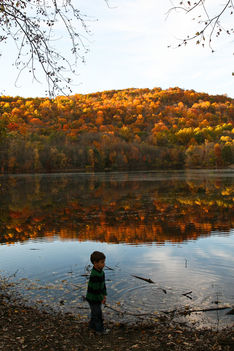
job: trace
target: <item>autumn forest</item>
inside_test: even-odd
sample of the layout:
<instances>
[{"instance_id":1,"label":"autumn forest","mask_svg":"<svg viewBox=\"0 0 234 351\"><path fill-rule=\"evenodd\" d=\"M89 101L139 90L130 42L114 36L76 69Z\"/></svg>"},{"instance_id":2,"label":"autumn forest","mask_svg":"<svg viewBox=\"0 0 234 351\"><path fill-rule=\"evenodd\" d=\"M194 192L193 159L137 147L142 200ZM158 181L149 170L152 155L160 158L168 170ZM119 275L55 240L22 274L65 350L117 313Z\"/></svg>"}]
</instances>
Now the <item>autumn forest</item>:
<instances>
[{"instance_id":1,"label":"autumn forest","mask_svg":"<svg viewBox=\"0 0 234 351\"><path fill-rule=\"evenodd\" d=\"M198 93L192 90L183 90L179 88L172 88L165 90L156 88L152 89L133 89L106 91L85 95L59 96L54 99L44 98L27 98L4 96L0 97L0 173L43 172L79 170L85 171L132 170L203 168L225 168L233 164L234 145L233 136L234 100L225 96L212 96L205 93Z\"/></svg>"}]
</instances>

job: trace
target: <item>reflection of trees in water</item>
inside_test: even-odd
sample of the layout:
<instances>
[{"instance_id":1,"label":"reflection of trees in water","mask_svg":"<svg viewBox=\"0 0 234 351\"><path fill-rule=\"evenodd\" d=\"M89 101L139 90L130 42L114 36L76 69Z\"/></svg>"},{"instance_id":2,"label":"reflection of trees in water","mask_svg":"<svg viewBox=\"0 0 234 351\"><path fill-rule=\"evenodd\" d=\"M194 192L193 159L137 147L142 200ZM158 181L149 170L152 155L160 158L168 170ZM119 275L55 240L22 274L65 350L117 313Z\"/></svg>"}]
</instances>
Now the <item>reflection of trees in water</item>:
<instances>
[{"instance_id":1,"label":"reflection of trees in water","mask_svg":"<svg viewBox=\"0 0 234 351\"><path fill-rule=\"evenodd\" d=\"M153 242L164 243L165 241L178 242L195 239L200 236L208 235L215 230L227 232L234 227L233 218L233 192L232 178L205 178L181 180L172 177L162 181L163 175L158 181L147 176L139 181L138 179L132 180L128 174L122 174L120 181L115 174L106 178L95 175L65 176L33 176L3 178L1 182L1 203L0 218L1 242L13 243L17 241L23 241L31 238L60 236L61 239L93 240L112 242L121 242L134 243Z\"/></svg>"}]
</instances>

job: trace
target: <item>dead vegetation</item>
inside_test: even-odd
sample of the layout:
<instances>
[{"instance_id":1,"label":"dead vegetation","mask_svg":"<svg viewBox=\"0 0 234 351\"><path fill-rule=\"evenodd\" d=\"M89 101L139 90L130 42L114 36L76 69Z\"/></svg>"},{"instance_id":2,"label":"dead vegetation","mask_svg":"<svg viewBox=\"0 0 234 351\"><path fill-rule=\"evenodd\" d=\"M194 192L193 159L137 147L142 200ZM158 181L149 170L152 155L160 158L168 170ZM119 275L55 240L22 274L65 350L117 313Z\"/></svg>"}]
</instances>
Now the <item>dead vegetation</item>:
<instances>
[{"instance_id":1,"label":"dead vegetation","mask_svg":"<svg viewBox=\"0 0 234 351\"><path fill-rule=\"evenodd\" d=\"M46 350L54 351L61 350L78 351L109 350L113 351L140 350L144 349L148 351L159 350L183 350L203 351L207 350L220 351L229 351L233 350L234 344L234 337L232 327L217 331L209 329L197 330L180 323L176 323L170 315L160 316L157 322L140 322L131 325L122 323L121 324L107 323L110 330L109 334L105 335L98 335L88 329L87 323L81 323L74 315L42 311L34 307L26 306L18 297L13 295L6 290L0 290L0 350L8 351L37 350L35 351Z\"/></svg>"}]
</instances>

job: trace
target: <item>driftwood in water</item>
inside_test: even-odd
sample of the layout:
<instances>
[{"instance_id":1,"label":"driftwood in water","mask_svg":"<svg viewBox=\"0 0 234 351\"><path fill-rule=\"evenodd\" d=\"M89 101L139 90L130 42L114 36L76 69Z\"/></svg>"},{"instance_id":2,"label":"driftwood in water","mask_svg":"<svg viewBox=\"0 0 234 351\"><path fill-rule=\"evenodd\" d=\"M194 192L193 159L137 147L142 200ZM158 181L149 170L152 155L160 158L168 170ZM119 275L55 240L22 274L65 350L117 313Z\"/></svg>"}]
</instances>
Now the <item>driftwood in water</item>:
<instances>
[{"instance_id":1,"label":"driftwood in water","mask_svg":"<svg viewBox=\"0 0 234 351\"><path fill-rule=\"evenodd\" d=\"M181 294L184 296L192 300L192 298L193 297L189 296L192 292L193 291L190 291L186 293Z\"/></svg>"},{"instance_id":2,"label":"driftwood in water","mask_svg":"<svg viewBox=\"0 0 234 351\"><path fill-rule=\"evenodd\" d=\"M111 310L113 311L120 314L124 314L125 312L117 310L114 308L106 304L105 303L104 308L112 309Z\"/></svg>"},{"instance_id":3,"label":"driftwood in water","mask_svg":"<svg viewBox=\"0 0 234 351\"><path fill-rule=\"evenodd\" d=\"M191 310L185 311L181 311L181 312L176 309L171 311L159 311L167 314L175 314L176 312L179 314L183 315L195 312L204 312L211 311L222 310L230 308L231 307L227 307L223 306L223 307L210 308ZM113 311L120 314L124 315L129 315L139 317L148 316L155 317L157 316L153 313L133 313L126 311L120 311L108 305L105 305L105 308L111 309Z\"/></svg>"},{"instance_id":4,"label":"driftwood in water","mask_svg":"<svg viewBox=\"0 0 234 351\"><path fill-rule=\"evenodd\" d=\"M232 309L228 312L225 314L230 315L234 315L234 308Z\"/></svg>"},{"instance_id":5,"label":"driftwood in water","mask_svg":"<svg viewBox=\"0 0 234 351\"><path fill-rule=\"evenodd\" d=\"M130 275L136 278L147 282L153 284L155 284L155 282L150 279L141 277L134 275ZM166 289L164 289L159 287L157 288L161 290L166 294L167 294L167 293Z\"/></svg>"},{"instance_id":6,"label":"driftwood in water","mask_svg":"<svg viewBox=\"0 0 234 351\"><path fill-rule=\"evenodd\" d=\"M114 269L106 265L105 264L105 269L106 267L109 271L110 270L114 271Z\"/></svg>"},{"instance_id":7,"label":"driftwood in water","mask_svg":"<svg viewBox=\"0 0 234 351\"><path fill-rule=\"evenodd\" d=\"M224 310L230 308L229 306L225 306L221 307L211 308L198 309L183 311L178 311L177 309L170 311L159 311L160 313L171 314L175 314L176 312L180 315L186 315L195 312L204 312L220 310ZM129 315L137 317L143 317L145 316L154 317L155 319L156 315L155 313L134 313L126 311L121 311L114 308L106 304L105 303L104 307L109 309L119 314L124 315ZM232 310L227 313L228 314L233 314L234 310L233 308Z\"/></svg>"},{"instance_id":8,"label":"driftwood in water","mask_svg":"<svg viewBox=\"0 0 234 351\"><path fill-rule=\"evenodd\" d=\"M131 275L136 278L147 282L153 284L155 284L155 282L154 282L150 279L145 278L134 275Z\"/></svg>"},{"instance_id":9,"label":"driftwood in water","mask_svg":"<svg viewBox=\"0 0 234 351\"><path fill-rule=\"evenodd\" d=\"M202 312L213 311L222 310L230 308L231 307L225 306L221 307L211 308L209 308L197 310L192 310L188 312Z\"/></svg>"},{"instance_id":10,"label":"driftwood in water","mask_svg":"<svg viewBox=\"0 0 234 351\"><path fill-rule=\"evenodd\" d=\"M201 309L187 310L179 311L176 309L175 309L171 311L160 311L166 314L175 314L176 312L181 315L185 315L196 312L206 312L211 311L224 310L230 308L229 306L222 306L224 307L207 308Z\"/></svg>"}]
</instances>

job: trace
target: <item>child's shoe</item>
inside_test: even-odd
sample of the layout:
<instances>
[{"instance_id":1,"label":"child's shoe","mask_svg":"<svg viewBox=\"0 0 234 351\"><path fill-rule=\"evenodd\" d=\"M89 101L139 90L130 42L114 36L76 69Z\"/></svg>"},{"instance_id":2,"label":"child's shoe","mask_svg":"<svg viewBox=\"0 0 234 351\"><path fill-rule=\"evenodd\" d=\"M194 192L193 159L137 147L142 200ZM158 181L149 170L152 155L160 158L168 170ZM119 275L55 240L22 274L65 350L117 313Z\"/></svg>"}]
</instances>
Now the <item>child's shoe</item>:
<instances>
[{"instance_id":1,"label":"child's shoe","mask_svg":"<svg viewBox=\"0 0 234 351\"><path fill-rule=\"evenodd\" d=\"M104 329L103 333L101 334L105 335L110 333L110 329Z\"/></svg>"},{"instance_id":2,"label":"child's shoe","mask_svg":"<svg viewBox=\"0 0 234 351\"><path fill-rule=\"evenodd\" d=\"M109 334L110 330L111 329L105 329L102 331L96 331L97 334L101 335L105 335Z\"/></svg>"}]
</instances>

